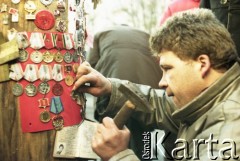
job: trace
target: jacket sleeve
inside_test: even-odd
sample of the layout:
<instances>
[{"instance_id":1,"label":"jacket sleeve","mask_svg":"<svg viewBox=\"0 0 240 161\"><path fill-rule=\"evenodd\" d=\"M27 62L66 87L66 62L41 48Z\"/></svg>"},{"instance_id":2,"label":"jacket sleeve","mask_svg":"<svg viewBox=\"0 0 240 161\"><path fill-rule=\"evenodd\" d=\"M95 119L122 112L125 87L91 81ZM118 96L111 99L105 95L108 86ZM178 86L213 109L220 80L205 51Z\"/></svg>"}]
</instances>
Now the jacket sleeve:
<instances>
[{"instance_id":1,"label":"jacket sleeve","mask_svg":"<svg viewBox=\"0 0 240 161\"><path fill-rule=\"evenodd\" d=\"M99 51L100 53L99 49L100 51L99 46L99 38L101 34L99 33L95 35L94 34L93 46L94 47L90 48L88 53L86 57L86 59L93 68L95 68L95 67L98 62L100 58L100 54Z\"/></svg>"},{"instance_id":2,"label":"jacket sleeve","mask_svg":"<svg viewBox=\"0 0 240 161\"><path fill-rule=\"evenodd\" d=\"M136 110L133 115L134 119L138 120L143 127L146 128L156 128L170 131L176 134L178 130L179 122L176 120L172 120L171 115L174 111L175 107L171 99L165 95L165 91L163 90L159 90L153 89L149 86L131 83L131 82L125 80L121 80L113 78L109 78L112 84L112 91L109 103L104 111L102 111L101 115L109 115L116 114L120 109L123 105L127 99L122 94L118 89L121 83L130 83L138 89L140 90L140 91L149 102L151 106L150 112L145 112L140 110ZM138 106L137 108L139 109L143 108L147 108Z\"/></svg>"},{"instance_id":3,"label":"jacket sleeve","mask_svg":"<svg viewBox=\"0 0 240 161\"><path fill-rule=\"evenodd\" d=\"M140 161L137 157L132 150L128 149L125 150L121 152L120 152L111 158L110 159L109 161Z\"/></svg>"}]
</instances>

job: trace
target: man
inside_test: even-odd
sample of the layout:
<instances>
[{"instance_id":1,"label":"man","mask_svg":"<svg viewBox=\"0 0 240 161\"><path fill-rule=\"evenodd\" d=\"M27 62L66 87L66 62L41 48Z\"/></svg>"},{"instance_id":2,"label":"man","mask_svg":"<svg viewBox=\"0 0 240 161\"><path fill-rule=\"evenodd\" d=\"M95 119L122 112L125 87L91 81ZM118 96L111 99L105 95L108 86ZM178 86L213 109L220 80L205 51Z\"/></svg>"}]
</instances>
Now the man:
<instances>
[{"instance_id":1,"label":"man","mask_svg":"<svg viewBox=\"0 0 240 161\"><path fill-rule=\"evenodd\" d=\"M240 26L240 0L201 0L200 5L201 8L206 8L211 9L216 16L225 26L231 34L232 38L235 43L237 50L239 56L240 54Z\"/></svg>"},{"instance_id":2,"label":"man","mask_svg":"<svg viewBox=\"0 0 240 161\"><path fill-rule=\"evenodd\" d=\"M154 111L150 114L139 112L134 113L133 117L141 121L147 126L153 126L178 132L178 138L175 143L177 147L170 152L174 160L224 160L228 159L233 160L237 160L240 153L239 138L240 132L239 128L240 120L240 66L235 46L230 34L225 27L221 24L210 10L204 9L196 9L187 11L180 12L169 18L156 34L151 38L150 43L151 48L160 55L160 65L163 71L163 76L159 83L162 90L153 89L147 86L137 85L142 92L150 102ZM103 124L99 125L92 143L93 150L104 160L138 160L133 152L127 148L127 142L130 134L128 128L119 131L111 118L103 118ZM82 92L87 92L96 96L105 95L109 95L110 100L105 112L117 112L126 99L122 95L117 89L120 83L125 82L115 79L107 79L100 74L85 63L78 68L77 80L73 89ZM90 82L92 86L88 87L81 86L86 82Z\"/></svg>"},{"instance_id":3,"label":"man","mask_svg":"<svg viewBox=\"0 0 240 161\"><path fill-rule=\"evenodd\" d=\"M99 32L94 35L93 48L90 49L86 59L92 67L104 75L105 77L122 79L132 81L130 82L141 84L148 85L154 88L158 88L158 83L161 78L162 74L161 70L158 64L156 57L153 55L149 46L149 39L150 35L148 33L126 25L119 25L117 26L111 27ZM127 124L127 126L131 132L131 137L129 146L140 158L143 150L143 142L139 142L142 138L142 134L146 131L151 131L154 129L145 129L140 126L139 122L134 119L130 119ZM104 111L107 106L108 102L108 97L102 96L97 98L95 115L95 119L101 122L103 117L106 115L101 115L101 112ZM115 114L110 114L111 118Z\"/></svg>"}]
</instances>

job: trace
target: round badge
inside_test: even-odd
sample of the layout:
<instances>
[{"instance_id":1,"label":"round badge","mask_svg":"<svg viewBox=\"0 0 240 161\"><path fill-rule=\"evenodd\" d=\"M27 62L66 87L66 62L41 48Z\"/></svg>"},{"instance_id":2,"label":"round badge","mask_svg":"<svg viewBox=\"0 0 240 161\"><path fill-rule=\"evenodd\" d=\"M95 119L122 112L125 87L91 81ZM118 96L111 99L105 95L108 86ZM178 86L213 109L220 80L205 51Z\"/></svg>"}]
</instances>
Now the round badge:
<instances>
[{"instance_id":1,"label":"round badge","mask_svg":"<svg viewBox=\"0 0 240 161\"><path fill-rule=\"evenodd\" d=\"M70 75L67 75L65 78L65 82L67 86L72 86L74 82L74 78Z\"/></svg>"},{"instance_id":2,"label":"round badge","mask_svg":"<svg viewBox=\"0 0 240 161\"><path fill-rule=\"evenodd\" d=\"M44 123L45 123L49 122L51 118L50 113L51 112L49 112L45 110L46 111L41 112L40 115L40 120Z\"/></svg>"},{"instance_id":3,"label":"round badge","mask_svg":"<svg viewBox=\"0 0 240 161\"><path fill-rule=\"evenodd\" d=\"M63 56L59 51L55 54L54 59L56 62L61 63L63 60Z\"/></svg>"},{"instance_id":4,"label":"round badge","mask_svg":"<svg viewBox=\"0 0 240 161\"><path fill-rule=\"evenodd\" d=\"M29 56L28 52L25 50L19 50L19 59L17 59L21 62L23 62L27 61L27 60Z\"/></svg>"},{"instance_id":5,"label":"round badge","mask_svg":"<svg viewBox=\"0 0 240 161\"><path fill-rule=\"evenodd\" d=\"M52 87L52 91L55 96L61 96L63 92L63 88L61 84L59 83L57 83Z\"/></svg>"},{"instance_id":6,"label":"round badge","mask_svg":"<svg viewBox=\"0 0 240 161\"><path fill-rule=\"evenodd\" d=\"M38 91L42 94L47 94L50 90L50 85L46 82L41 82L38 87Z\"/></svg>"},{"instance_id":7,"label":"round badge","mask_svg":"<svg viewBox=\"0 0 240 161\"><path fill-rule=\"evenodd\" d=\"M33 84L28 84L25 88L25 92L27 95L28 96L32 97L36 95L37 93L37 87Z\"/></svg>"},{"instance_id":8,"label":"round badge","mask_svg":"<svg viewBox=\"0 0 240 161\"><path fill-rule=\"evenodd\" d=\"M49 30L54 27L55 23L55 19L53 14L49 11L45 10L40 10L42 11L38 11L36 14L36 17L34 21L35 25L40 29L45 30Z\"/></svg>"},{"instance_id":9,"label":"round badge","mask_svg":"<svg viewBox=\"0 0 240 161\"><path fill-rule=\"evenodd\" d=\"M62 116L58 115L54 117L52 123L53 127L54 125L55 130L61 130L63 128L64 124L64 120Z\"/></svg>"},{"instance_id":10,"label":"round badge","mask_svg":"<svg viewBox=\"0 0 240 161\"><path fill-rule=\"evenodd\" d=\"M63 58L66 63L71 63L73 61L73 57L71 53L67 51L64 55L64 57Z\"/></svg>"},{"instance_id":11,"label":"round badge","mask_svg":"<svg viewBox=\"0 0 240 161\"><path fill-rule=\"evenodd\" d=\"M21 84L17 83L13 86L12 91L13 95L18 96L22 95L23 92L23 88Z\"/></svg>"},{"instance_id":12,"label":"round badge","mask_svg":"<svg viewBox=\"0 0 240 161\"><path fill-rule=\"evenodd\" d=\"M35 51L31 53L30 58L32 62L36 63L40 63L43 59L42 53L39 51Z\"/></svg>"},{"instance_id":13,"label":"round badge","mask_svg":"<svg viewBox=\"0 0 240 161\"><path fill-rule=\"evenodd\" d=\"M54 57L49 51L46 51L43 55L43 61L47 63L51 63L53 61Z\"/></svg>"}]
</instances>

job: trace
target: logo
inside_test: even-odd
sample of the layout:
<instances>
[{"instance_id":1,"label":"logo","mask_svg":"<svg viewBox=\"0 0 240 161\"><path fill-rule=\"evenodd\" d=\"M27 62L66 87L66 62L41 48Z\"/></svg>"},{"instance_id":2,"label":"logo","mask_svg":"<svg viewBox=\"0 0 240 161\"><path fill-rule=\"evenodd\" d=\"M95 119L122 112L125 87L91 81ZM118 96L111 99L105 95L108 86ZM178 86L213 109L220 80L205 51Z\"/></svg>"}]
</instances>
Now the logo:
<instances>
[{"instance_id":1,"label":"logo","mask_svg":"<svg viewBox=\"0 0 240 161\"><path fill-rule=\"evenodd\" d=\"M216 160L220 158L224 160L238 160L240 156L236 153L237 151L237 145L234 141L234 140L227 138L220 141L216 139L214 139L214 137L212 133L210 133L208 138L206 140L204 139L192 139L190 142L184 139L179 138L174 142L171 143L174 144L175 148L171 149L167 149L166 147L166 143L168 143L169 136L172 134L169 132L165 134L164 132L160 131L155 131L153 132L145 132L141 135L143 135L143 139L142 140L144 145L142 153L142 159L147 160L158 160L159 158L160 157L165 158L169 160L183 160L181 159L190 160L204 160L202 159ZM200 153L204 148L204 156L201 156Z\"/></svg>"}]
</instances>

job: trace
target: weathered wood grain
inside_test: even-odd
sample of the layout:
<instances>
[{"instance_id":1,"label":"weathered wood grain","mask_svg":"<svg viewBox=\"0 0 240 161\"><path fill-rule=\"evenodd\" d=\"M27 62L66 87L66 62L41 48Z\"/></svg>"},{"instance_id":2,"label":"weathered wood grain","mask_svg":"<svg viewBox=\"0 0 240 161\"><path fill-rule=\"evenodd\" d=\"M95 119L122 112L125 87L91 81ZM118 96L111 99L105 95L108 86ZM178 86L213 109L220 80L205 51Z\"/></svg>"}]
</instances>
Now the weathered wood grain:
<instances>
[{"instance_id":1,"label":"weathered wood grain","mask_svg":"<svg viewBox=\"0 0 240 161\"><path fill-rule=\"evenodd\" d=\"M74 161L83 159L60 159L52 157L54 141L55 137L55 130L46 131L42 132L30 133L23 133L21 130L20 113L18 103L18 98L13 95L11 90L15 82L11 81L0 83L0 155L1 161L65 161L70 160ZM33 21L27 20L24 18L27 13L24 9L24 4L26 0L22 0L18 5L12 3L11 0L1 0L0 6L3 2L8 5L8 9L11 7L18 9L20 14L19 18L19 22L11 22L11 16L9 16L9 25L3 25L1 21L4 14L8 14L5 12L0 13L0 32L2 32L5 43L7 40L7 30L14 28L19 32L24 31L42 31L36 27ZM46 9L52 10L56 9L56 5L57 1L55 0L53 2L49 7L45 7L39 0L34 0L35 4L39 7L37 10ZM67 16L67 12L61 15L65 20ZM54 28L49 31L55 31L55 28Z\"/></svg>"}]
</instances>

